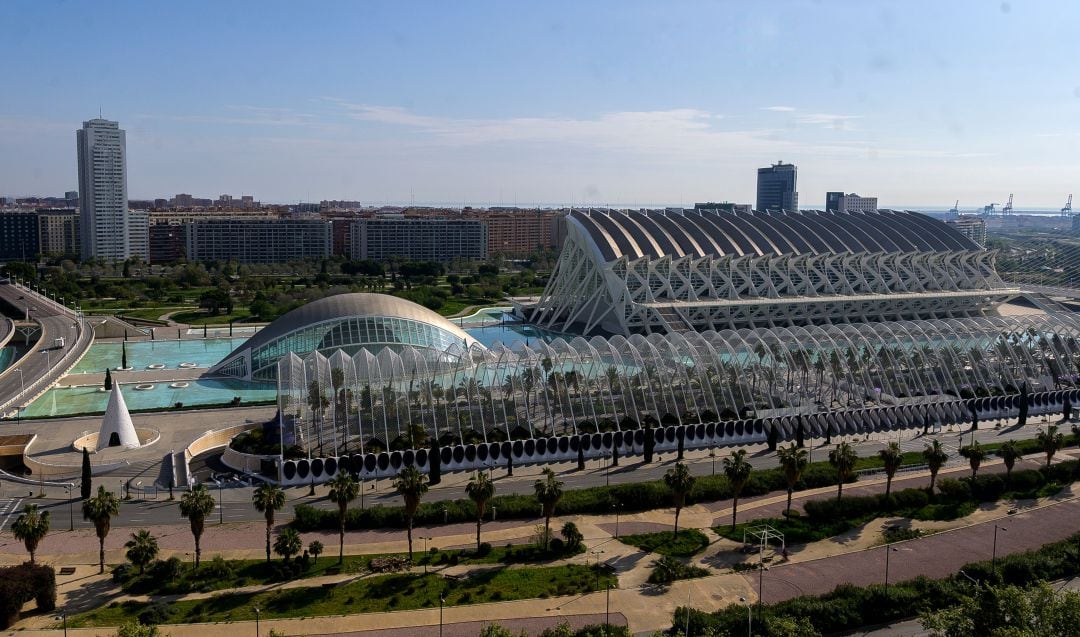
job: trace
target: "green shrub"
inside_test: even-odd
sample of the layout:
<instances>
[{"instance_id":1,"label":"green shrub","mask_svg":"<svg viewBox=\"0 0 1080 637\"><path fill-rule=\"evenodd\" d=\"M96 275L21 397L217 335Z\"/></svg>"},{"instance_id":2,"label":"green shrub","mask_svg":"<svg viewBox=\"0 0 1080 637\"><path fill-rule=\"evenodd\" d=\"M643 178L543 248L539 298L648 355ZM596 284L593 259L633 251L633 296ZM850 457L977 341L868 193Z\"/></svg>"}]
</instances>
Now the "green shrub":
<instances>
[{"instance_id":1,"label":"green shrub","mask_svg":"<svg viewBox=\"0 0 1080 637\"><path fill-rule=\"evenodd\" d=\"M940 493L940 500L953 503L966 501L971 499L972 493L970 484L965 480L961 480L950 478L943 478L938 483L938 489Z\"/></svg>"}]
</instances>

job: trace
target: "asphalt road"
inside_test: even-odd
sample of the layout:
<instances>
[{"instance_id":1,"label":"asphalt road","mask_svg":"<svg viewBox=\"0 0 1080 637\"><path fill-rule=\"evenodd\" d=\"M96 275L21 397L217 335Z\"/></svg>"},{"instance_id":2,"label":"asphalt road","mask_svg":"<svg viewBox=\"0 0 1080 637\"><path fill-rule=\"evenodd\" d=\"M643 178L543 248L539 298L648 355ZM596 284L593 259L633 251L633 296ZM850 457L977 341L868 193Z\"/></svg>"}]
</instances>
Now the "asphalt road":
<instances>
[{"instance_id":1,"label":"asphalt road","mask_svg":"<svg viewBox=\"0 0 1080 637\"><path fill-rule=\"evenodd\" d=\"M618 467L608 467L601 461L589 460L584 472L576 470L576 463L565 463L555 467L566 490L614 484L659 480L675 463L675 454L662 454L662 460L646 466L640 463L640 457L622 458ZM136 527L187 522L180 517L177 503L168 501L168 490L152 490L131 482L131 499L123 502L119 516L113 520L113 527ZM52 512L53 528L60 529L90 527L81 518L77 491L73 492L74 501L68 501L66 489L59 487L44 487L46 498L37 498L39 486L0 481L0 499L16 499L35 503ZM221 489L208 482L214 497L221 502L213 517L226 522L261 520L262 516L250 504L252 488L237 481L223 482ZM492 470L498 494L532 494L537 468L518 466L514 477L507 477L505 469L501 467ZM363 502L356 500L354 507L401 505L401 498L394 494L391 479L365 481ZM279 519L290 520L293 506L302 503L328 509L336 507L326 499L327 487L317 486L315 497L309 497L309 487L294 487L286 490L288 502ZM424 499L429 502L464 498L469 473L444 474L442 484L432 489ZM1029 426L1023 429L979 429L975 438L983 443L1035 437L1035 427ZM710 475L714 464L703 449L687 452L687 461L694 475ZM959 458L955 451L959 443L959 433L944 433L937 436L947 448L951 456L949 466L966 466L966 460ZM761 448L748 459L756 470L777 467L776 455ZM858 454L863 457L875 455L885 444L885 440L852 441ZM907 432L900 444L905 451L921 450L934 436L913 436L914 432ZM95 479L95 485L103 485L117 493L124 487L125 479L105 476ZM825 460L828 448L815 438L812 453L814 461ZM715 471L721 471L721 459L730 452L726 449L717 449ZM211 468L204 468L199 476L208 479ZM964 433L964 445L970 441L970 433ZM73 512L74 520L69 519L69 508Z\"/></svg>"}]
</instances>

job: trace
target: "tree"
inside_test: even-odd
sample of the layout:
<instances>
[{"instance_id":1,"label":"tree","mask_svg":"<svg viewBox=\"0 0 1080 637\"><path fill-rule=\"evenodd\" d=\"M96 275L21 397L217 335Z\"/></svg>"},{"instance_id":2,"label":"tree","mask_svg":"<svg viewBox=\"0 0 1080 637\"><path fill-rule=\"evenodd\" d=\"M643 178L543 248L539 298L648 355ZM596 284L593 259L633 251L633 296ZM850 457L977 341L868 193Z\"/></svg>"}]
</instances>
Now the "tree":
<instances>
[{"instance_id":1,"label":"tree","mask_svg":"<svg viewBox=\"0 0 1080 637\"><path fill-rule=\"evenodd\" d=\"M273 548L275 553L283 557L284 561L288 562L292 556L300 553L302 546L302 541L298 532L294 529L290 527L285 527L278 535L274 542Z\"/></svg>"},{"instance_id":2,"label":"tree","mask_svg":"<svg viewBox=\"0 0 1080 637\"><path fill-rule=\"evenodd\" d=\"M553 470L547 467L543 471L543 477L534 482L534 494L541 506L542 514L545 519L544 541L544 550L547 551L550 538L550 521L555 509L563 494L563 483L557 479Z\"/></svg>"},{"instance_id":3,"label":"tree","mask_svg":"<svg viewBox=\"0 0 1080 637\"><path fill-rule=\"evenodd\" d=\"M584 539L583 535L574 522L566 522L561 528L560 533L563 537L567 548L570 552L574 552L582 546Z\"/></svg>"},{"instance_id":4,"label":"tree","mask_svg":"<svg viewBox=\"0 0 1080 637\"><path fill-rule=\"evenodd\" d=\"M1022 457L1022 453L1017 445L1014 441L1010 440L1003 443L997 451L997 455L1002 458L1006 469L1006 484L1011 478L1011 473L1015 465L1016 461Z\"/></svg>"},{"instance_id":5,"label":"tree","mask_svg":"<svg viewBox=\"0 0 1080 637\"><path fill-rule=\"evenodd\" d=\"M792 496L794 488L801 478L803 472L808 465L808 452L804 449L799 449L794 443L787 447L781 447L777 452L777 457L785 477L787 488L787 501L786 514L790 513Z\"/></svg>"},{"instance_id":6,"label":"tree","mask_svg":"<svg viewBox=\"0 0 1080 637\"><path fill-rule=\"evenodd\" d=\"M973 445L962 447L959 451L961 456L968 459L970 468L972 469L972 479L975 478L983 460L988 456L988 454L977 441Z\"/></svg>"},{"instance_id":7,"label":"tree","mask_svg":"<svg viewBox=\"0 0 1080 637\"><path fill-rule=\"evenodd\" d=\"M317 540L313 540L310 544L309 542L308 551L313 557L313 567L317 562L318 558L324 551L324 546L322 542Z\"/></svg>"},{"instance_id":8,"label":"tree","mask_svg":"<svg viewBox=\"0 0 1080 637\"><path fill-rule=\"evenodd\" d=\"M111 375L111 370L107 368L106 371L103 386L106 391L111 391L113 387L113 381Z\"/></svg>"},{"instance_id":9,"label":"tree","mask_svg":"<svg viewBox=\"0 0 1080 637\"><path fill-rule=\"evenodd\" d=\"M264 514L266 523L265 534L265 549L267 564L271 559L271 534L275 519L275 513L285 506L286 498L285 493L279 486L264 482L253 492L252 502L257 511Z\"/></svg>"},{"instance_id":10,"label":"tree","mask_svg":"<svg viewBox=\"0 0 1080 637\"><path fill-rule=\"evenodd\" d=\"M119 514L120 499L114 494L106 490L104 486L99 486L97 494L83 502L82 511L84 520L89 520L94 524L97 537L99 541L99 573L104 573L104 542L111 527L111 518Z\"/></svg>"},{"instance_id":11,"label":"tree","mask_svg":"<svg viewBox=\"0 0 1080 637\"><path fill-rule=\"evenodd\" d=\"M195 544L195 565L197 569L201 558L201 536L203 532L206 517L212 513L215 507L214 499L205 486L201 483L195 485L187 492L181 496L180 505L180 512L182 516L188 519Z\"/></svg>"},{"instance_id":12,"label":"tree","mask_svg":"<svg viewBox=\"0 0 1080 637\"><path fill-rule=\"evenodd\" d=\"M409 466L400 471L394 483L394 487L404 500L407 525L408 548L410 563L413 558L413 543L412 538L413 520L422 498L427 492L429 487L427 477L422 474L413 466Z\"/></svg>"},{"instance_id":13,"label":"tree","mask_svg":"<svg viewBox=\"0 0 1080 637\"><path fill-rule=\"evenodd\" d=\"M121 369L128 370L128 363L126 351L126 340L122 344L122 354Z\"/></svg>"},{"instance_id":14,"label":"tree","mask_svg":"<svg viewBox=\"0 0 1080 637\"><path fill-rule=\"evenodd\" d=\"M891 494L891 484L896 473L900 467L903 459L903 453L898 443L894 441L889 443L886 447L878 451L878 455L883 463L883 467L887 477L886 498Z\"/></svg>"},{"instance_id":15,"label":"tree","mask_svg":"<svg viewBox=\"0 0 1080 637\"><path fill-rule=\"evenodd\" d=\"M1052 425L1047 427L1045 431L1039 431L1037 435L1037 440L1040 447L1046 456L1046 467L1050 466L1052 459L1056 452L1065 446L1064 434L1058 432L1058 426Z\"/></svg>"},{"instance_id":16,"label":"tree","mask_svg":"<svg viewBox=\"0 0 1080 637\"><path fill-rule=\"evenodd\" d=\"M842 496L842 489L844 482L853 476L855 467L858 457L854 449L846 442L842 442L829 452L829 463L836 469L838 484L838 501Z\"/></svg>"},{"instance_id":17,"label":"tree","mask_svg":"<svg viewBox=\"0 0 1080 637\"><path fill-rule=\"evenodd\" d=\"M481 526L487 503L494 496L495 490L495 486L486 473L478 471L470 480L466 488L467 495L472 500L476 507L476 534L477 550L480 551L481 537Z\"/></svg>"},{"instance_id":18,"label":"tree","mask_svg":"<svg viewBox=\"0 0 1080 637\"><path fill-rule=\"evenodd\" d=\"M730 457L722 459L723 470L731 486L733 495L732 528L734 530L736 523L737 509L739 496L751 476L752 466L746 459L747 451L740 449L733 452Z\"/></svg>"},{"instance_id":19,"label":"tree","mask_svg":"<svg viewBox=\"0 0 1080 637\"><path fill-rule=\"evenodd\" d=\"M995 637L1036 637L1074 634L1080 622L1080 592L1067 590L1058 592L1044 581L1030 588L1011 586L991 586L974 596L965 596L955 605L922 615L919 622L935 637L965 637L971 635L987 635Z\"/></svg>"},{"instance_id":20,"label":"tree","mask_svg":"<svg viewBox=\"0 0 1080 637\"><path fill-rule=\"evenodd\" d=\"M923 457L929 468L930 472L930 481L929 490L932 495L936 480L937 474L948 459L948 455L941 445L940 441L936 439L926 445L922 453Z\"/></svg>"},{"instance_id":21,"label":"tree","mask_svg":"<svg viewBox=\"0 0 1080 637\"><path fill-rule=\"evenodd\" d=\"M30 563L34 564L37 547L48 532L50 527L50 512L39 512L37 504L26 504L23 511L12 526L12 534L18 540L23 542L26 549L30 555Z\"/></svg>"},{"instance_id":22,"label":"tree","mask_svg":"<svg viewBox=\"0 0 1080 637\"><path fill-rule=\"evenodd\" d=\"M127 559L134 565L139 567L140 575L144 574L146 565L150 563L158 556L159 550L157 539L146 529L142 529L137 532L131 534L131 539L125 543L126 553Z\"/></svg>"},{"instance_id":23,"label":"tree","mask_svg":"<svg viewBox=\"0 0 1080 637\"><path fill-rule=\"evenodd\" d=\"M359 496L360 484L348 473L340 470L335 477L329 482L330 490L327 498L338 506L339 537L339 564L343 563L343 548L348 505Z\"/></svg>"},{"instance_id":24,"label":"tree","mask_svg":"<svg viewBox=\"0 0 1080 637\"><path fill-rule=\"evenodd\" d=\"M81 487L81 499L86 501L92 494L92 470L89 456L88 449L84 446L82 457L81 480L80 489Z\"/></svg>"},{"instance_id":25,"label":"tree","mask_svg":"<svg viewBox=\"0 0 1080 637\"><path fill-rule=\"evenodd\" d=\"M664 480L665 484L672 493L673 504L675 509L674 537L677 538L679 517L688 495L693 487L695 479L691 474L687 466L683 462L678 462L675 466L668 470L664 475Z\"/></svg>"}]
</instances>

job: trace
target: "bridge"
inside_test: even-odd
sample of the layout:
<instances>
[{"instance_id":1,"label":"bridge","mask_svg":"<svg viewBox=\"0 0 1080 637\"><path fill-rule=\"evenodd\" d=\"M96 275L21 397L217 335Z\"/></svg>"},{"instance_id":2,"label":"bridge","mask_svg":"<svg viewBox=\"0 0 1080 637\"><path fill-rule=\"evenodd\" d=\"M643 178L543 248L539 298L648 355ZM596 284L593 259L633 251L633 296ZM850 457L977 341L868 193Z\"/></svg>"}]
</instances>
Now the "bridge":
<instances>
[{"instance_id":1,"label":"bridge","mask_svg":"<svg viewBox=\"0 0 1080 637\"><path fill-rule=\"evenodd\" d=\"M81 314L13 280L0 278L0 303L7 306L22 319L36 324L41 331L33 348L0 374L0 415L15 417L27 405L54 385L65 373L71 369L88 350L94 339L92 326ZM0 342L6 343L15 331L14 321L5 319L0 322Z\"/></svg>"}]
</instances>

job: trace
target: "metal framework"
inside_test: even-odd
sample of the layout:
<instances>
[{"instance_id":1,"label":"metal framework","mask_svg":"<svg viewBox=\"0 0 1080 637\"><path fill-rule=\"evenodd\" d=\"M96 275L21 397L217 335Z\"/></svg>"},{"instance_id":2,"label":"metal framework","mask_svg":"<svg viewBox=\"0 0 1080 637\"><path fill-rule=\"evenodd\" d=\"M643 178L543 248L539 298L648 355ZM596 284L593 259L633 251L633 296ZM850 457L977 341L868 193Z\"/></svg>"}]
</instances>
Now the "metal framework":
<instances>
[{"instance_id":1,"label":"metal framework","mask_svg":"<svg viewBox=\"0 0 1080 637\"><path fill-rule=\"evenodd\" d=\"M980 316L995 303L1018 293L1004 284L994 269L995 252L986 252L947 225L916 213L885 211L869 213L762 213L740 214L711 211L573 212L567 219L567 237L561 256L539 302L526 315L541 327L565 332L622 334L706 330Z\"/></svg>"},{"instance_id":2,"label":"metal framework","mask_svg":"<svg viewBox=\"0 0 1080 637\"><path fill-rule=\"evenodd\" d=\"M421 447L433 435L445 444L491 442L553 435L636 429L648 423L671 425L753 418L814 419L813 414L870 407L911 407L970 398L1016 394L1024 384L1033 392L1077 387L1080 368L1080 320L1072 315L1045 315L734 330L564 339L486 348L454 344L441 352L422 346L348 352L287 354L278 362L277 377L280 411L286 424L286 442L321 455Z\"/></svg>"}]
</instances>

